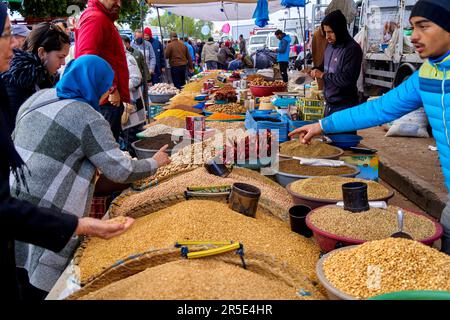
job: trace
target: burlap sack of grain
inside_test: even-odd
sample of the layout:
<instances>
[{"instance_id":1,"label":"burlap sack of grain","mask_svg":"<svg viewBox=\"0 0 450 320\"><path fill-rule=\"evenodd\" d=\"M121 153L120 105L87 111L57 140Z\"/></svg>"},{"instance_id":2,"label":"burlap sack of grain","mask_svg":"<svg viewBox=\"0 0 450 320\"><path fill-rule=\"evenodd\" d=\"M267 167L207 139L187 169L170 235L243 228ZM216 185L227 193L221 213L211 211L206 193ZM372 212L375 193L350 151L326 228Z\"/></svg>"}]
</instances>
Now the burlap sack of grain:
<instances>
[{"instance_id":1,"label":"burlap sack of grain","mask_svg":"<svg viewBox=\"0 0 450 320\"><path fill-rule=\"evenodd\" d=\"M313 281L272 256L250 250L245 250L244 257L245 268L240 256L233 251L224 254L191 260L187 260L181 257L180 249L174 248L166 248L147 252L129 259L104 271L101 275L70 296L68 300L87 299L189 299L321 299L325 298ZM177 264L179 272L169 277L146 278L144 273L160 272L164 273L164 269L172 267ZM194 252L211 248L206 246L190 246L189 251ZM226 277L217 270L224 268L231 271L231 277ZM188 267L194 264L194 270ZM194 286L186 290L189 285Z\"/></svg>"}]
</instances>

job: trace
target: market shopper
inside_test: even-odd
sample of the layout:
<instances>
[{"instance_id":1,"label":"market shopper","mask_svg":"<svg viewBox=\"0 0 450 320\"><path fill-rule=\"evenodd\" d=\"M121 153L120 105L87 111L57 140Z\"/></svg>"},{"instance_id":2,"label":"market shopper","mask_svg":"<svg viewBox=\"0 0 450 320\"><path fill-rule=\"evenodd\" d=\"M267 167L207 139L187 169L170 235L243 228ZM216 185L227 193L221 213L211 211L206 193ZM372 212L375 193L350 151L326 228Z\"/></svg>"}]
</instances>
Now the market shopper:
<instances>
[{"instance_id":1,"label":"market shopper","mask_svg":"<svg viewBox=\"0 0 450 320\"><path fill-rule=\"evenodd\" d=\"M155 54L155 67L154 72L151 76L151 84L161 83L161 77L165 72L166 62L164 54L164 48L162 44L158 39L154 38L152 32L151 28L148 27L144 29L145 40L151 43L153 49Z\"/></svg>"},{"instance_id":2,"label":"market shopper","mask_svg":"<svg viewBox=\"0 0 450 320\"><path fill-rule=\"evenodd\" d=\"M8 125L13 131L16 115L22 103L37 91L41 89L50 88L56 84L58 69L65 64L65 59L69 53L70 41L68 36L56 26L50 23L42 23L37 25L29 35L24 43L23 50L14 50L14 56L11 62L11 66L9 70L1 75L5 87L9 98Z\"/></svg>"},{"instance_id":3,"label":"market shopper","mask_svg":"<svg viewBox=\"0 0 450 320\"><path fill-rule=\"evenodd\" d=\"M75 58L85 55L96 55L106 60L111 66L115 72L113 87L108 97L101 103L100 112L110 124L114 137L118 142L121 130L121 118L124 108L123 103L129 103L130 99L128 86L129 76L124 47L119 33L113 22L118 20L121 6L121 0L89 0L87 9L82 13L79 23L79 27L76 31L76 37Z\"/></svg>"},{"instance_id":4,"label":"market shopper","mask_svg":"<svg viewBox=\"0 0 450 320\"><path fill-rule=\"evenodd\" d=\"M188 49L190 55L193 62L195 62L195 52L194 48L191 43L188 37L185 37L184 40L184 44Z\"/></svg>"},{"instance_id":5,"label":"market shopper","mask_svg":"<svg viewBox=\"0 0 450 320\"><path fill-rule=\"evenodd\" d=\"M212 37L210 37L203 47L201 55L201 60L203 65L207 64L206 65L207 69L210 70L214 70L218 69L218 56L219 48L217 44L214 41Z\"/></svg>"},{"instance_id":6,"label":"market shopper","mask_svg":"<svg viewBox=\"0 0 450 320\"><path fill-rule=\"evenodd\" d=\"M277 57L277 61L279 65L282 78L284 82L288 82L288 77L289 57L290 49L291 37L280 30L275 31L275 35L279 41L279 45L277 49L276 48Z\"/></svg>"},{"instance_id":7,"label":"market shopper","mask_svg":"<svg viewBox=\"0 0 450 320\"><path fill-rule=\"evenodd\" d=\"M143 54L140 50L136 49L131 46L131 39L125 35L121 36L123 42L125 46L126 51L130 52L133 56L138 64L139 70L142 76L141 89L143 96L144 105L146 108L149 104L148 91L148 82L153 82L146 62ZM128 65L128 58L127 63Z\"/></svg>"},{"instance_id":8,"label":"market shopper","mask_svg":"<svg viewBox=\"0 0 450 320\"><path fill-rule=\"evenodd\" d=\"M230 42L229 40L225 42L225 45L230 51L233 56L233 58L236 54L236 52L233 46L234 42L231 40Z\"/></svg>"},{"instance_id":9,"label":"market shopper","mask_svg":"<svg viewBox=\"0 0 450 320\"><path fill-rule=\"evenodd\" d=\"M307 143L316 135L363 129L390 122L423 106L433 131L437 146L447 189L450 191L450 117L450 91L449 87L450 67L450 15L450 2L443 2L436 0L419 0L412 9L410 17L410 22L413 28L411 39L420 57L425 60L419 70L413 73L407 80L378 99L370 101L356 107L335 113L323 119L318 123L305 126L293 131L290 135L300 135L302 143ZM442 251L450 255L450 199L442 213L440 221L444 228L444 234L442 240Z\"/></svg>"},{"instance_id":10,"label":"market shopper","mask_svg":"<svg viewBox=\"0 0 450 320\"><path fill-rule=\"evenodd\" d=\"M122 116L122 137L126 145L126 149L132 156L136 156L131 144L138 140L136 134L143 130L143 125L146 120L144 97L142 90L143 77L138 63L132 54L126 49L126 54L129 73L129 87L131 100L129 104L125 104L124 113Z\"/></svg>"},{"instance_id":11,"label":"market shopper","mask_svg":"<svg viewBox=\"0 0 450 320\"><path fill-rule=\"evenodd\" d=\"M26 39L30 33L31 31L24 25L13 25L12 28L12 35L13 37L16 41L14 45L13 44L13 49L17 49L22 50L24 44Z\"/></svg>"},{"instance_id":12,"label":"market shopper","mask_svg":"<svg viewBox=\"0 0 450 320\"><path fill-rule=\"evenodd\" d=\"M230 50L226 45L225 43L221 43L220 46L220 48L218 54L218 68L220 69L227 70L229 62L231 62L234 58L234 57Z\"/></svg>"},{"instance_id":13,"label":"market shopper","mask_svg":"<svg viewBox=\"0 0 450 320\"><path fill-rule=\"evenodd\" d=\"M29 188L19 188L18 180L14 180L11 185L12 193L16 192L18 198L42 207L51 208L62 213L72 213L81 218L89 214L95 185L96 169L113 182L128 183L150 176L161 166L170 162L168 155L164 152L166 146L151 159L133 160L123 154L113 136L109 125L99 112L99 102L107 97L114 80L114 72L108 63L102 58L92 55L85 55L72 61L67 67L64 75L55 89L41 90L23 104L18 113L13 140L29 171L25 175ZM73 239L64 249L56 254L40 247L31 245L21 246L17 249L16 260L19 266L27 269L31 285L41 290L49 291L64 270L79 242Z\"/></svg>"},{"instance_id":14,"label":"market shopper","mask_svg":"<svg viewBox=\"0 0 450 320\"><path fill-rule=\"evenodd\" d=\"M187 70L192 73L194 72L193 62L187 48L182 41L179 40L176 32L170 32L170 42L167 46L165 50L165 56L169 61L171 72L172 79L175 87L179 89L186 83L186 74Z\"/></svg>"},{"instance_id":15,"label":"market shopper","mask_svg":"<svg viewBox=\"0 0 450 320\"><path fill-rule=\"evenodd\" d=\"M336 10L327 15L321 23L321 28L328 42L324 55L324 63L317 69L312 70L310 74L313 78L323 79L324 83L324 93L326 104L325 117L333 113L357 105L359 101L357 85L357 81L360 73L362 60L362 51L360 46L349 34L347 28L347 22L345 17L340 10Z\"/></svg>"},{"instance_id":16,"label":"market shopper","mask_svg":"<svg viewBox=\"0 0 450 320\"><path fill-rule=\"evenodd\" d=\"M239 37L239 50L241 55L243 56L247 55L246 42L246 41L243 36L242 33Z\"/></svg>"},{"instance_id":17,"label":"market shopper","mask_svg":"<svg viewBox=\"0 0 450 320\"><path fill-rule=\"evenodd\" d=\"M3 301L31 298L28 292L19 286L15 263L15 249L14 240L30 243L58 252L67 244L72 236L87 235L101 237L106 239L122 233L133 223L133 219L128 219L127 224L112 224L99 220L88 218L78 218L74 215L58 213L48 209L36 207L28 202L16 199L11 197L9 183L10 173L21 181L21 188L27 188L28 184L24 178L24 162L14 147L6 121L9 98L3 87L3 82L0 78L0 148L2 152L0 159L0 214L2 230L0 237L0 271L3 276L2 291L1 296ZM6 72L10 67L9 63L13 53L14 42L9 18L7 14L7 8L4 3L0 3L0 72Z\"/></svg>"},{"instance_id":18,"label":"market shopper","mask_svg":"<svg viewBox=\"0 0 450 320\"><path fill-rule=\"evenodd\" d=\"M144 39L144 36L141 30L136 30L134 34L134 39L132 43L132 46L136 49L140 50L145 56L149 71L151 76L153 77L157 63L157 58L154 50L152 44L148 41Z\"/></svg>"},{"instance_id":19,"label":"market shopper","mask_svg":"<svg viewBox=\"0 0 450 320\"><path fill-rule=\"evenodd\" d=\"M238 70L243 68L243 58L241 54L236 54L235 59L236 60L231 61L229 65L228 70L233 71Z\"/></svg>"}]
</instances>

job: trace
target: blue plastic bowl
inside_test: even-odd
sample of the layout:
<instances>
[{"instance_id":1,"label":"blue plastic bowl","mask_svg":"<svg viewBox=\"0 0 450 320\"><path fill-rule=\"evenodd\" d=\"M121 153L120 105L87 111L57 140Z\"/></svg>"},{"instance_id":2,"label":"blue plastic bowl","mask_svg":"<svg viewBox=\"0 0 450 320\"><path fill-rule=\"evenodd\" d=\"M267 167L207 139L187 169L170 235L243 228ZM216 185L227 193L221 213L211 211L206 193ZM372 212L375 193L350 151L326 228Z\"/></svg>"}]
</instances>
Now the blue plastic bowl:
<instances>
[{"instance_id":1,"label":"blue plastic bowl","mask_svg":"<svg viewBox=\"0 0 450 320\"><path fill-rule=\"evenodd\" d=\"M364 138L358 135L348 134L337 134L335 135L329 135L328 137L332 140L331 144L337 147L342 148L346 148L355 147L359 144L362 139Z\"/></svg>"}]
</instances>

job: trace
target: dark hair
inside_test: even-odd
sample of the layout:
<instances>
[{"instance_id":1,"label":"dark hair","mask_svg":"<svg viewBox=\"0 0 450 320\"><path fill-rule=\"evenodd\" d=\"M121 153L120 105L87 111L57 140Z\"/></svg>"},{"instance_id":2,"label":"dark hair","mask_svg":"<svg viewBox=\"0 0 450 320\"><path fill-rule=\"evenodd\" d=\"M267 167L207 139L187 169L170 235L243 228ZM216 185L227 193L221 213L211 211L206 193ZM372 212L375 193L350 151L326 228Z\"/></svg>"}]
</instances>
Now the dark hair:
<instances>
[{"instance_id":1,"label":"dark hair","mask_svg":"<svg viewBox=\"0 0 450 320\"><path fill-rule=\"evenodd\" d=\"M349 33L347 27L347 22L345 17L339 9L328 14L323 20L321 24L321 28L324 35L325 33L324 26L330 27L333 31L336 37L336 43L345 43L351 40L352 38Z\"/></svg>"},{"instance_id":2,"label":"dark hair","mask_svg":"<svg viewBox=\"0 0 450 320\"><path fill-rule=\"evenodd\" d=\"M52 24L56 24L55 25L59 23L62 23L65 29L66 28L67 30L68 26L67 21L63 19L56 19L52 21Z\"/></svg>"},{"instance_id":3,"label":"dark hair","mask_svg":"<svg viewBox=\"0 0 450 320\"><path fill-rule=\"evenodd\" d=\"M188 42L189 40L188 36L187 38L186 36L184 39L185 42Z\"/></svg>"},{"instance_id":4,"label":"dark hair","mask_svg":"<svg viewBox=\"0 0 450 320\"><path fill-rule=\"evenodd\" d=\"M276 36L284 34L283 33L283 31L279 29L275 31L275 34Z\"/></svg>"},{"instance_id":5,"label":"dark hair","mask_svg":"<svg viewBox=\"0 0 450 320\"><path fill-rule=\"evenodd\" d=\"M51 23L43 22L34 27L30 34L28 36L23 46L23 50L37 54L40 47L43 47L46 52L57 51L61 50L65 44L70 44L70 39L68 35L62 30L57 26Z\"/></svg>"},{"instance_id":6,"label":"dark hair","mask_svg":"<svg viewBox=\"0 0 450 320\"><path fill-rule=\"evenodd\" d=\"M121 37L124 42L129 44L130 42L131 44L131 39L126 35L121 35Z\"/></svg>"},{"instance_id":7,"label":"dark hair","mask_svg":"<svg viewBox=\"0 0 450 320\"><path fill-rule=\"evenodd\" d=\"M213 37L209 37L208 40L209 42L214 41Z\"/></svg>"},{"instance_id":8,"label":"dark hair","mask_svg":"<svg viewBox=\"0 0 450 320\"><path fill-rule=\"evenodd\" d=\"M239 37L243 38L243 37L242 33Z\"/></svg>"}]
</instances>

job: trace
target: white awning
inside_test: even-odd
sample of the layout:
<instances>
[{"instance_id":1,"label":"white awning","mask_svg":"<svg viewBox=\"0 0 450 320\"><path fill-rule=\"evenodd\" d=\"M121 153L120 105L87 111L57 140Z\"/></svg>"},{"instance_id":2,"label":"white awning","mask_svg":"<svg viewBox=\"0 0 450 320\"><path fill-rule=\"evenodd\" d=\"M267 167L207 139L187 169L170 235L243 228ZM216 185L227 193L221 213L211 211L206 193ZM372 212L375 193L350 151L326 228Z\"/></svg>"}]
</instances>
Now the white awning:
<instances>
[{"instance_id":1,"label":"white awning","mask_svg":"<svg viewBox=\"0 0 450 320\"><path fill-rule=\"evenodd\" d=\"M178 16L184 16L207 21L224 21L247 20L251 19L255 10L257 2L256 0L248 0L226 1L222 2L211 0L205 0L201 1L195 0L146 0L151 5L166 10ZM269 13L273 13L283 9L279 0L269 1Z\"/></svg>"}]
</instances>

